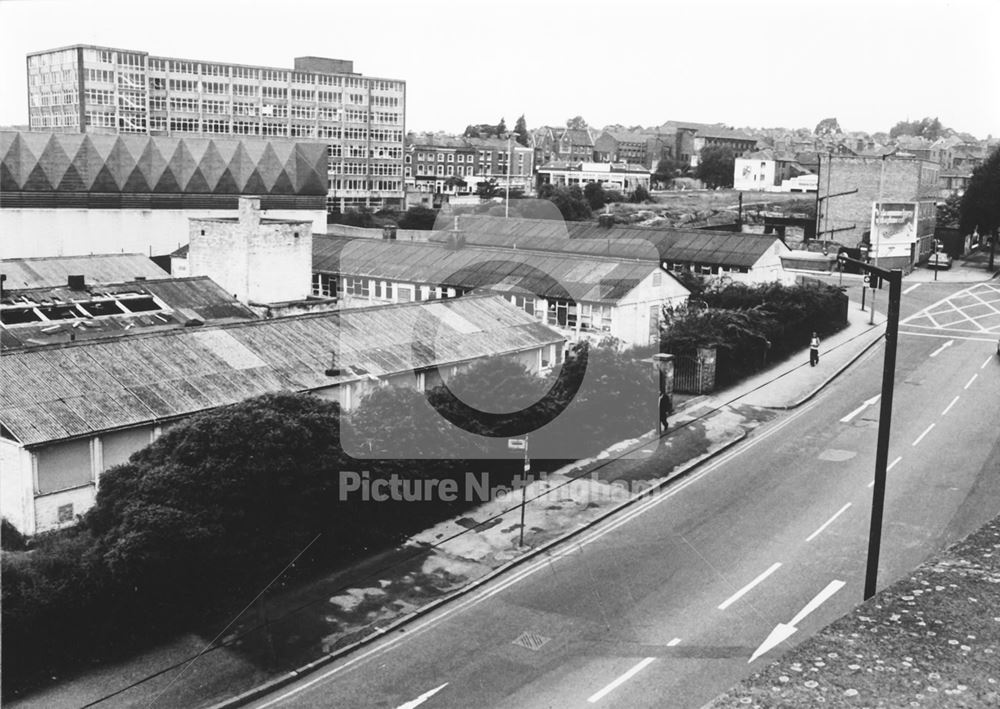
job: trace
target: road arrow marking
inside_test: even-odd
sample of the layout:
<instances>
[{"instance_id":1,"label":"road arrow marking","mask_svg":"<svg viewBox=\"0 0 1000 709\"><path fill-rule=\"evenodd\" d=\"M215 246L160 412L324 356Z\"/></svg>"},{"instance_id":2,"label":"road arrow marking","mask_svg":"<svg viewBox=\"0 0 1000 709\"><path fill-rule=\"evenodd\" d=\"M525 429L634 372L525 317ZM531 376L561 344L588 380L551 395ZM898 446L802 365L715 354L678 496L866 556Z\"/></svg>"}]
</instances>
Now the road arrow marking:
<instances>
[{"instance_id":1,"label":"road arrow marking","mask_svg":"<svg viewBox=\"0 0 1000 709\"><path fill-rule=\"evenodd\" d=\"M590 696L587 701L590 703L595 703L619 686L637 674L656 659L655 657L647 657L602 689Z\"/></svg>"},{"instance_id":2,"label":"road arrow marking","mask_svg":"<svg viewBox=\"0 0 1000 709\"><path fill-rule=\"evenodd\" d=\"M954 340L950 339L943 344L936 350L929 355L932 358L937 356L941 352L954 344Z\"/></svg>"},{"instance_id":3,"label":"road arrow marking","mask_svg":"<svg viewBox=\"0 0 1000 709\"><path fill-rule=\"evenodd\" d=\"M856 409L839 420L843 423L848 423L856 416L862 412L868 407L873 405L879 401L881 395L876 395L876 396L866 401Z\"/></svg>"},{"instance_id":4,"label":"road arrow marking","mask_svg":"<svg viewBox=\"0 0 1000 709\"><path fill-rule=\"evenodd\" d=\"M427 692L426 692L415 699L401 705L396 709L414 709L425 702L442 689L449 684L446 682L438 687Z\"/></svg>"},{"instance_id":5,"label":"road arrow marking","mask_svg":"<svg viewBox=\"0 0 1000 709\"><path fill-rule=\"evenodd\" d=\"M798 624L844 586L845 582L838 580L832 581L791 619L787 624L779 623L771 632L767 638L748 660L748 664L788 639L797 631Z\"/></svg>"}]
</instances>

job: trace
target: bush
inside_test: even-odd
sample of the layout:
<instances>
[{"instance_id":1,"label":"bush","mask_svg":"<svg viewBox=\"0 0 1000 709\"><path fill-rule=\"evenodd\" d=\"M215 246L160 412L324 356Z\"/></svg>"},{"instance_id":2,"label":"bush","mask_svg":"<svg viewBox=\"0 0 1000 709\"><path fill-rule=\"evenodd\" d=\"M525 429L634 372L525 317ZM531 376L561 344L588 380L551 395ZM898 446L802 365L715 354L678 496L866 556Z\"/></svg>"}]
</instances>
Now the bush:
<instances>
[{"instance_id":1,"label":"bush","mask_svg":"<svg viewBox=\"0 0 1000 709\"><path fill-rule=\"evenodd\" d=\"M24 551L27 547L26 539L13 524L9 522L5 517L0 520L0 548L5 551Z\"/></svg>"},{"instance_id":2,"label":"bush","mask_svg":"<svg viewBox=\"0 0 1000 709\"><path fill-rule=\"evenodd\" d=\"M841 329L846 323L844 319L846 297L840 288L821 284L788 286L778 283L755 285L731 284L704 288L697 302L705 304L703 308L690 307L664 310L664 326L661 332L661 351L692 357L698 347L715 347L717 351L717 384L724 385L736 381L763 367L770 361L779 360L805 348L813 331L824 335Z\"/></svg>"},{"instance_id":3,"label":"bush","mask_svg":"<svg viewBox=\"0 0 1000 709\"><path fill-rule=\"evenodd\" d=\"M650 201L651 197L649 190L640 184L630 195L629 201L635 203L644 203Z\"/></svg>"},{"instance_id":4,"label":"bush","mask_svg":"<svg viewBox=\"0 0 1000 709\"><path fill-rule=\"evenodd\" d=\"M399 228L405 229L430 230L434 228L437 217L437 211L423 206L413 206L408 209L398 221Z\"/></svg>"}]
</instances>

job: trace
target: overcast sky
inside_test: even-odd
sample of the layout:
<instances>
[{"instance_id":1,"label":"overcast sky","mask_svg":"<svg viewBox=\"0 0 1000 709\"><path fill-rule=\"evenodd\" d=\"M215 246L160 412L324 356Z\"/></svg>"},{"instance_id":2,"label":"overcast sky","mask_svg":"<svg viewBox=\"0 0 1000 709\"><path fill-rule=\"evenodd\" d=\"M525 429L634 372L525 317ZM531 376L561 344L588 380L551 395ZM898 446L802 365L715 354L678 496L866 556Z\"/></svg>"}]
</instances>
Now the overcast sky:
<instances>
[{"instance_id":1,"label":"overcast sky","mask_svg":"<svg viewBox=\"0 0 1000 709\"><path fill-rule=\"evenodd\" d=\"M1000 135L1000 51L996 39L1000 10L999 0L839 0L834 2L762 0L649 0L460 2L448 0L344 2L340 0L221 1L0 0L0 125L27 124L25 56L29 51L86 43L141 50L157 55L290 67L295 56L316 55L354 60L355 72L407 81L407 129L459 132L469 123L506 121L510 128L523 112L530 127L564 124L567 118L580 114L591 124L657 125L669 119L758 127L813 127L824 117L835 116L844 130L887 131L896 121L937 115L945 125L982 137Z\"/></svg>"}]
</instances>

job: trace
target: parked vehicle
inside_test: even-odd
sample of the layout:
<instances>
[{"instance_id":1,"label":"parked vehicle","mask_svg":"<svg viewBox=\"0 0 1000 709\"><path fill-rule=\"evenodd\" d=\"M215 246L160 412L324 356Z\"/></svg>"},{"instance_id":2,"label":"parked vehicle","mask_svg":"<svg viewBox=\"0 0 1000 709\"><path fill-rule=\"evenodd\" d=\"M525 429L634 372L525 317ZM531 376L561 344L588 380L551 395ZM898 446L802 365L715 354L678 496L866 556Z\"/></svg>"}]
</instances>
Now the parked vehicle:
<instances>
[{"instance_id":1,"label":"parked vehicle","mask_svg":"<svg viewBox=\"0 0 1000 709\"><path fill-rule=\"evenodd\" d=\"M942 251L939 251L932 254L929 258L926 264L928 268L946 270L951 268L952 264L952 258Z\"/></svg>"}]
</instances>

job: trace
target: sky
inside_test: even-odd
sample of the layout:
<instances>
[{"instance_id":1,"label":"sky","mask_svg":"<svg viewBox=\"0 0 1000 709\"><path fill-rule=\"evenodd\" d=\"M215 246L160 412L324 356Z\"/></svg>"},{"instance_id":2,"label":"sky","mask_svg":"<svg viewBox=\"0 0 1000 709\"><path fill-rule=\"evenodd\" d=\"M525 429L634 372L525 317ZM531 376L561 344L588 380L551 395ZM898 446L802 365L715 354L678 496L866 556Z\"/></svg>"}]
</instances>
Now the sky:
<instances>
[{"instance_id":1,"label":"sky","mask_svg":"<svg viewBox=\"0 0 1000 709\"><path fill-rule=\"evenodd\" d=\"M156 55L291 68L294 57L312 55L354 60L355 72L407 81L407 130L461 132L469 123L497 123L502 116L510 128L523 113L529 128L563 124L578 114L594 127L612 124L654 126L669 120L727 124L736 127L814 127L823 118L836 117L844 131L886 132L899 120L938 116L944 125L982 138L1000 135L1000 56L995 33L1000 24L1000 0L756 0L610 0L477 2L450 0L344 2L340 0L230 1L0 0L0 126L27 124L25 56L28 52L81 43L140 50Z\"/></svg>"}]
</instances>

